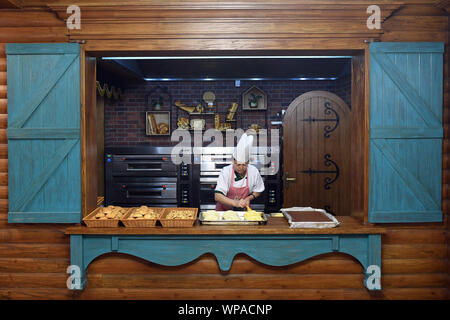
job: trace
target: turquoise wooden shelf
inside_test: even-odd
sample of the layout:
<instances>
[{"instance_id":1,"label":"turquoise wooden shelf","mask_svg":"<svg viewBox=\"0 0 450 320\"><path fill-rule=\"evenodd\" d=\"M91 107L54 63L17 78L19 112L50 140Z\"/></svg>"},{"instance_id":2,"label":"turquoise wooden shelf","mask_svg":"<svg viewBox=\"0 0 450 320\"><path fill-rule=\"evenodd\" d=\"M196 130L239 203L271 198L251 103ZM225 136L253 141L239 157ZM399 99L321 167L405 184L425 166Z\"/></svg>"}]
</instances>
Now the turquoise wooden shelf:
<instances>
[{"instance_id":1,"label":"turquoise wooden shelf","mask_svg":"<svg viewBox=\"0 0 450 320\"><path fill-rule=\"evenodd\" d=\"M380 284L381 272L381 234L386 231L381 228L351 228L351 226L344 226L331 229L292 229L286 226L282 228L269 224L265 226L227 228L212 226L196 226L192 228L164 228L160 227L152 228L98 228L76 227L69 228L66 233L70 234L70 245L71 265L79 267L80 273L78 278L74 279L74 290L83 290L87 284L86 275L89 264L98 257L107 253L114 252L132 255L160 265L169 266L178 266L191 262L206 253L210 253L216 256L221 272L226 272L230 270L234 258L238 253L243 253L260 262L272 266L284 266L300 262L318 255L334 252L344 253L354 257L363 267L365 274L364 284L368 290L381 290L380 286L372 286L367 282L375 280ZM378 269L378 275L372 271Z\"/></svg>"}]
</instances>

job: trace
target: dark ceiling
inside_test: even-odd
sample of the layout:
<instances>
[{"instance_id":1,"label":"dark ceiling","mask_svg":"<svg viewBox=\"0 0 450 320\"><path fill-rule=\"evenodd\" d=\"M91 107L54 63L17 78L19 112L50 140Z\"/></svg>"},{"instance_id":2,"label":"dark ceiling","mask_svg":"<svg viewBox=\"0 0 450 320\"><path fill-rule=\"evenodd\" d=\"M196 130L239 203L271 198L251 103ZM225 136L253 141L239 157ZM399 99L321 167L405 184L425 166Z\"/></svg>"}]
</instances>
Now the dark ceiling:
<instances>
[{"instance_id":1,"label":"dark ceiling","mask_svg":"<svg viewBox=\"0 0 450 320\"><path fill-rule=\"evenodd\" d=\"M206 78L233 79L256 78L287 78L310 77L340 77L345 71L349 59L276 59L241 58L237 59L201 59L189 60L185 59L181 60L137 60L138 64L143 72L145 78Z\"/></svg>"},{"instance_id":2,"label":"dark ceiling","mask_svg":"<svg viewBox=\"0 0 450 320\"><path fill-rule=\"evenodd\" d=\"M193 80L197 80L206 78L238 80L255 78L272 79L315 78L339 78L350 74L351 58L324 58L238 58L228 59L224 58L170 59L145 59L105 60L99 59L99 76L108 74L108 77L115 75L125 78L140 80L145 78L156 79Z\"/></svg>"}]
</instances>

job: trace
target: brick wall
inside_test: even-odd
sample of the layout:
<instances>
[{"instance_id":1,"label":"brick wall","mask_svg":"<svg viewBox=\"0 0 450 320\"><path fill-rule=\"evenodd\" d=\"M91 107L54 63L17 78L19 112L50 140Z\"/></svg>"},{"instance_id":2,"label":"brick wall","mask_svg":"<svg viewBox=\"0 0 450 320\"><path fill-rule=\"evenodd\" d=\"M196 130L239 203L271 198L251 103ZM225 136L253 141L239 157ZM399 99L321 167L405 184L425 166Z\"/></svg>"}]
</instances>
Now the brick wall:
<instances>
[{"instance_id":1,"label":"brick wall","mask_svg":"<svg viewBox=\"0 0 450 320\"><path fill-rule=\"evenodd\" d=\"M170 141L170 136L147 136L145 129L145 111L152 111L145 108L145 95L153 88L158 85L167 88L172 97L172 102L179 101L189 106L193 106L201 102L203 93L207 91L213 91L216 96L216 109L221 115L222 123L226 113L232 102L237 102L239 105L237 117L237 128L241 127L241 117L242 119L242 129L247 128L251 123L256 123L264 127L266 114L260 111L241 111L241 96L243 92L252 86L257 86L267 93L268 109L268 119L276 119L278 114L282 109L286 109L295 98L304 93L315 90L321 90L333 92L339 96L350 106L350 99L351 95L350 88L351 77L345 77L334 81L241 81L240 87L235 87L235 81L178 81L150 82L144 85L126 87L122 101L109 100L105 101L105 146L147 144L155 146L173 145L178 143ZM176 129L176 115L177 107L172 107L171 118L171 130ZM210 117L206 120L208 128L213 126L214 118ZM187 116L186 112L179 110L178 116Z\"/></svg>"}]
</instances>

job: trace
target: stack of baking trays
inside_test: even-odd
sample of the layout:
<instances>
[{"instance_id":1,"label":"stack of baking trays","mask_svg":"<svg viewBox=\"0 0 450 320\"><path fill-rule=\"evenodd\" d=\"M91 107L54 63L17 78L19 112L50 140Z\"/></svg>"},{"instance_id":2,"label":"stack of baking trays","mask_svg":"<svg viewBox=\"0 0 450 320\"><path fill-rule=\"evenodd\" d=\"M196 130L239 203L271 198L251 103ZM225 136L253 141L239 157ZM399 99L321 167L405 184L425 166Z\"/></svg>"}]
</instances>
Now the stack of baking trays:
<instances>
[{"instance_id":1,"label":"stack of baking trays","mask_svg":"<svg viewBox=\"0 0 450 320\"><path fill-rule=\"evenodd\" d=\"M311 207L292 207L290 208L282 208L281 211L290 224L290 228L332 228L338 226L339 224L338 220L333 216L322 209L315 209Z\"/></svg>"},{"instance_id":2,"label":"stack of baking trays","mask_svg":"<svg viewBox=\"0 0 450 320\"><path fill-rule=\"evenodd\" d=\"M267 219L263 212L251 210L245 211L231 211L233 210L223 211L208 210L200 212L199 220L201 224L206 225L261 225L267 223Z\"/></svg>"},{"instance_id":3,"label":"stack of baking trays","mask_svg":"<svg viewBox=\"0 0 450 320\"><path fill-rule=\"evenodd\" d=\"M187 208L177 207L173 208L163 207L152 207L142 206L138 207L124 208L117 206L99 207L83 219L83 220L88 227L119 227L119 223L120 221L125 227L132 228L158 227L160 225L163 227L192 227L197 219L198 208Z\"/></svg>"}]
</instances>

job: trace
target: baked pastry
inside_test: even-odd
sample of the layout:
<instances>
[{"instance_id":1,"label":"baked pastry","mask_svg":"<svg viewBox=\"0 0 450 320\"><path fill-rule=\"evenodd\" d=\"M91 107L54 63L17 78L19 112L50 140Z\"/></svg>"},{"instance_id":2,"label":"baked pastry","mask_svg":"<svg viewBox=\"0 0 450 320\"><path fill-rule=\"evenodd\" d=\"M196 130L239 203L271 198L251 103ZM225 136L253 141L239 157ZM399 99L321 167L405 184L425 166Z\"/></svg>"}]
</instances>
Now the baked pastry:
<instances>
[{"instance_id":1,"label":"baked pastry","mask_svg":"<svg viewBox=\"0 0 450 320\"><path fill-rule=\"evenodd\" d=\"M195 107L189 107L179 101L177 101L173 104L181 109L189 113L195 112L193 111L197 108Z\"/></svg>"},{"instance_id":2,"label":"baked pastry","mask_svg":"<svg viewBox=\"0 0 450 320\"><path fill-rule=\"evenodd\" d=\"M233 120L235 112L236 112L238 105L237 103L232 103L231 108L230 106L229 112L226 117L229 121Z\"/></svg>"},{"instance_id":3,"label":"baked pastry","mask_svg":"<svg viewBox=\"0 0 450 320\"><path fill-rule=\"evenodd\" d=\"M155 118L153 114L148 114L149 125L150 127L151 134L158 134L158 129L157 124Z\"/></svg>"},{"instance_id":4,"label":"baked pastry","mask_svg":"<svg viewBox=\"0 0 450 320\"><path fill-rule=\"evenodd\" d=\"M215 129L221 130L219 129L220 123L220 116L217 112L214 117Z\"/></svg>"},{"instance_id":5,"label":"baked pastry","mask_svg":"<svg viewBox=\"0 0 450 320\"><path fill-rule=\"evenodd\" d=\"M193 212L190 210L182 210L177 209L179 210L173 210L168 213L166 217L166 219L194 219L194 212Z\"/></svg>"},{"instance_id":6,"label":"baked pastry","mask_svg":"<svg viewBox=\"0 0 450 320\"><path fill-rule=\"evenodd\" d=\"M129 218L130 219L151 219L151 220L160 218L159 217L159 214L152 208L145 206L141 206L134 211Z\"/></svg>"},{"instance_id":7,"label":"baked pastry","mask_svg":"<svg viewBox=\"0 0 450 320\"><path fill-rule=\"evenodd\" d=\"M161 134L167 134L169 130L169 125L166 123L159 123L158 126L158 133Z\"/></svg>"},{"instance_id":8,"label":"baked pastry","mask_svg":"<svg viewBox=\"0 0 450 320\"><path fill-rule=\"evenodd\" d=\"M189 119L183 117L179 117L181 118L178 118L177 124L179 129L189 129Z\"/></svg>"},{"instance_id":9,"label":"baked pastry","mask_svg":"<svg viewBox=\"0 0 450 320\"><path fill-rule=\"evenodd\" d=\"M256 133L258 133L261 128L262 127L257 124L251 124L249 127L249 129L251 129L255 130Z\"/></svg>"},{"instance_id":10,"label":"baked pastry","mask_svg":"<svg viewBox=\"0 0 450 320\"><path fill-rule=\"evenodd\" d=\"M93 217L96 219L102 219L100 220L109 219L120 219L127 211L127 209L117 206L110 206L102 208L101 208L98 213Z\"/></svg>"}]
</instances>

